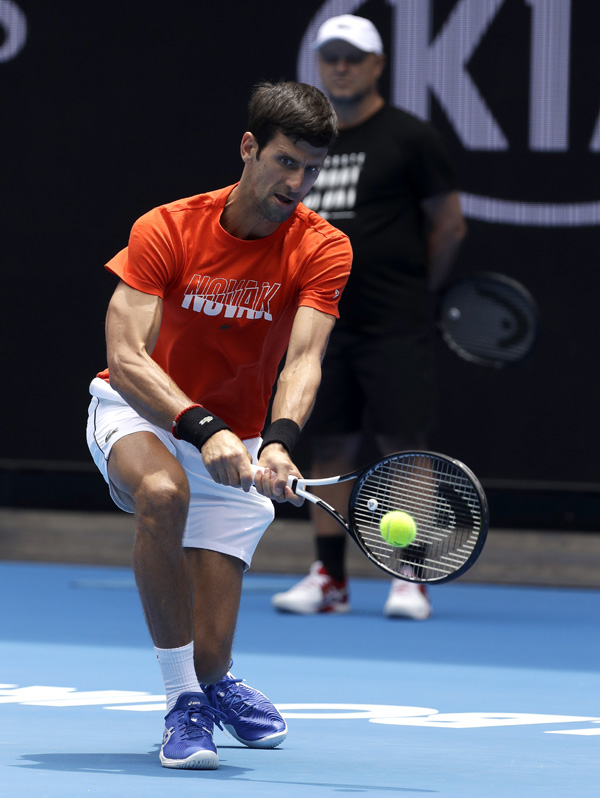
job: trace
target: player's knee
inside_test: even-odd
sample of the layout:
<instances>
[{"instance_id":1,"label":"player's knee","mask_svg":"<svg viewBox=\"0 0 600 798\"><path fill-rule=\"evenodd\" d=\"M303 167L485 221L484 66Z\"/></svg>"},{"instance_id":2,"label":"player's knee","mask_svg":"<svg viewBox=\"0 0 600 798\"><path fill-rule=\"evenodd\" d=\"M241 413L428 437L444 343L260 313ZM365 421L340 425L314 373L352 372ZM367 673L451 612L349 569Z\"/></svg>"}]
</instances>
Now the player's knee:
<instances>
[{"instance_id":1,"label":"player's knee","mask_svg":"<svg viewBox=\"0 0 600 798\"><path fill-rule=\"evenodd\" d=\"M167 522L170 527L176 527L185 524L190 500L189 486L186 479L173 479L168 475L159 474L146 477L135 494L136 515L138 523L151 529L157 526L161 526L163 522Z\"/></svg>"}]
</instances>

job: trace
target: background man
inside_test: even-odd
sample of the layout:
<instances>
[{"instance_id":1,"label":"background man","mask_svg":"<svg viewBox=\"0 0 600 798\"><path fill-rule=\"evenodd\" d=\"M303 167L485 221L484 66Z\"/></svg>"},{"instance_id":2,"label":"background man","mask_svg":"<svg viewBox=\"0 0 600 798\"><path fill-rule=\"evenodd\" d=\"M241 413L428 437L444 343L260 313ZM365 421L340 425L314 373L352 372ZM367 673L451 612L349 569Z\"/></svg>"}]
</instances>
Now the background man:
<instances>
[{"instance_id":1,"label":"background man","mask_svg":"<svg viewBox=\"0 0 600 798\"><path fill-rule=\"evenodd\" d=\"M323 368L323 379L311 425L315 449L311 476L317 478L350 472L357 464L365 413L380 454L426 446L426 435L435 418L436 386L429 292L442 286L466 229L457 191L457 181L439 134L431 125L385 103L377 85L386 64L381 37L370 20L348 14L328 19L321 27L314 43L322 82L335 109L340 129L317 184L305 202L349 235L354 253L352 273L339 309L341 317L332 334ZM317 559L307 577L288 591L273 596L273 604L278 610L301 613L344 612L350 609L344 559L346 535L335 521L317 509L313 514ZM394 579L383 611L390 616L426 619L432 609L425 587ZM344 483L315 490L328 502L343 511L353 483Z\"/></svg>"}]
</instances>

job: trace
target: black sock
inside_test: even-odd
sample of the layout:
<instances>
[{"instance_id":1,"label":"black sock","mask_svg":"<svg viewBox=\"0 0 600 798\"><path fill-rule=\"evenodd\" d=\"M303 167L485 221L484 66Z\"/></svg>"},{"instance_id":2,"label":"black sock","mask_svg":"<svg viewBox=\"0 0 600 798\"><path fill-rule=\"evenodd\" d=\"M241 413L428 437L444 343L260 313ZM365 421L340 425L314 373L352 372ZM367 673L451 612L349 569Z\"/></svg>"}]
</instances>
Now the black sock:
<instances>
[{"instance_id":1,"label":"black sock","mask_svg":"<svg viewBox=\"0 0 600 798\"><path fill-rule=\"evenodd\" d=\"M328 572L334 580L341 581L345 580L345 552L346 536L320 536L316 535L316 543L317 559L321 561Z\"/></svg>"}]
</instances>

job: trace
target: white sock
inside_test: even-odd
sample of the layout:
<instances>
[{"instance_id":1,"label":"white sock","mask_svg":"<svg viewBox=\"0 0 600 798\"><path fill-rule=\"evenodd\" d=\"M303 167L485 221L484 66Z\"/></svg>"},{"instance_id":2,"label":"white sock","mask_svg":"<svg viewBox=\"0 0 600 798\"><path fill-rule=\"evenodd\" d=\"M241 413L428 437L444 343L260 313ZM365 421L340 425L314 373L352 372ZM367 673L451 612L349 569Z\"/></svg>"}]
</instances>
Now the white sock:
<instances>
[{"instance_id":1,"label":"white sock","mask_svg":"<svg viewBox=\"0 0 600 798\"><path fill-rule=\"evenodd\" d=\"M164 683L166 696L167 713L171 711L180 695L187 692L198 693L202 692L195 671L193 659L193 641L183 647L172 649L163 649L154 647Z\"/></svg>"}]
</instances>

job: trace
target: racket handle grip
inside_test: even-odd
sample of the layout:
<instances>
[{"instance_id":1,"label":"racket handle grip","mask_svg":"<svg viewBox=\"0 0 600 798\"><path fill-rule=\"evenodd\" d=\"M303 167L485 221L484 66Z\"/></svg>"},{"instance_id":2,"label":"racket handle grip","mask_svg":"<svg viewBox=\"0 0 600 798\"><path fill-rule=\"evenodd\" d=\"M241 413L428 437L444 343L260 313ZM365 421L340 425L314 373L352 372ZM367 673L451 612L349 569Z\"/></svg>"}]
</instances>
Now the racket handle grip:
<instances>
[{"instance_id":1,"label":"racket handle grip","mask_svg":"<svg viewBox=\"0 0 600 798\"><path fill-rule=\"evenodd\" d=\"M296 490L296 486L299 478L293 475L290 475L287 480L287 485L295 494ZM255 476L258 471L262 471L263 469L251 463L251 468L253 477L253 481Z\"/></svg>"}]
</instances>

